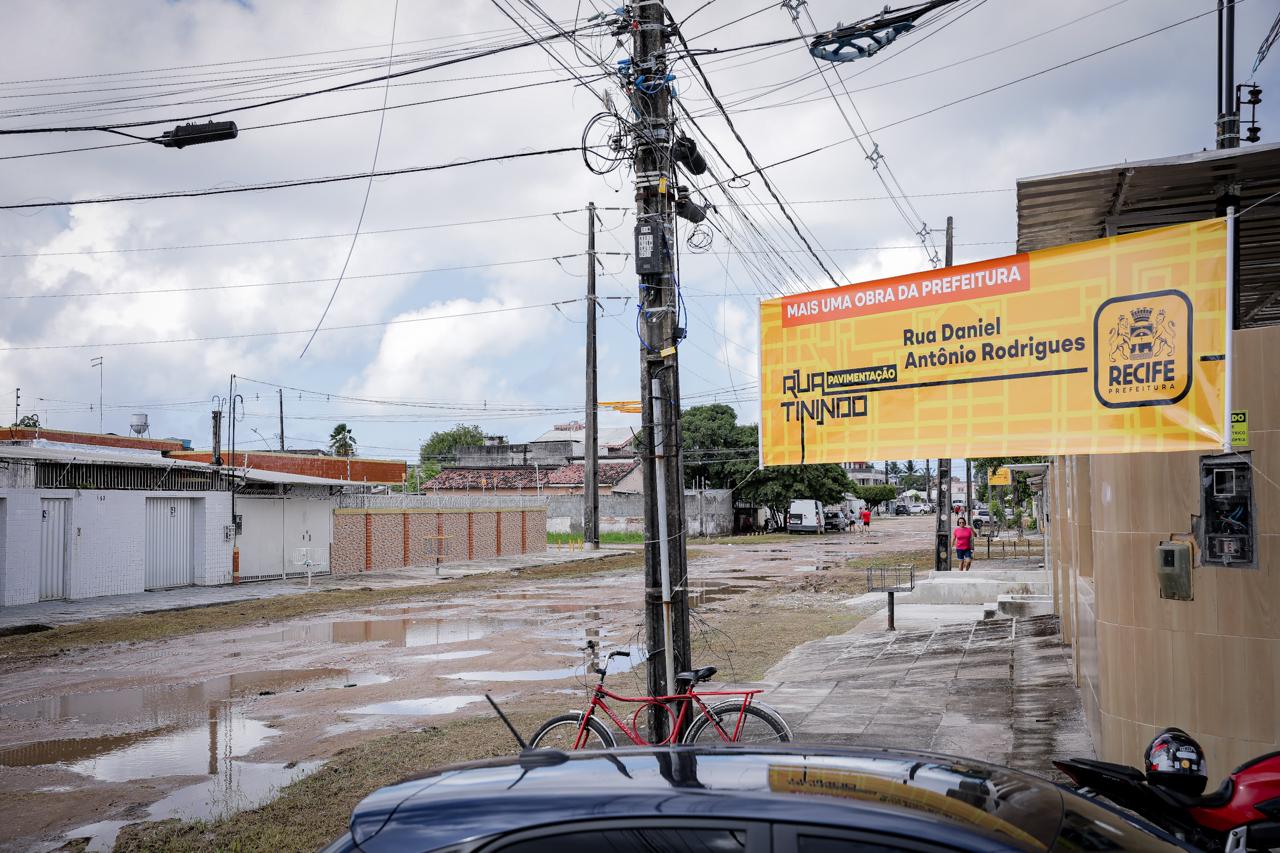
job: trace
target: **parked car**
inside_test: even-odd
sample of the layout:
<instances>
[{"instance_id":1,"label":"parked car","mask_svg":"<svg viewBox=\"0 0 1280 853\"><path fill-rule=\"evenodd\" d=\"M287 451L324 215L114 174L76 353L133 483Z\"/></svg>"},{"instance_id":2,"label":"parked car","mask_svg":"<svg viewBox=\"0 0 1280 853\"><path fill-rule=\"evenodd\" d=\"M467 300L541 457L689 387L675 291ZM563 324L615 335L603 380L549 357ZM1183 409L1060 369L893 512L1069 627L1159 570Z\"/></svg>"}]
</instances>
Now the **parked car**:
<instances>
[{"instance_id":1,"label":"parked car","mask_svg":"<svg viewBox=\"0 0 1280 853\"><path fill-rule=\"evenodd\" d=\"M921 503L908 505L909 514L914 515L923 515L931 513L935 511L933 507L927 504Z\"/></svg>"},{"instance_id":2,"label":"parked car","mask_svg":"<svg viewBox=\"0 0 1280 853\"><path fill-rule=\"evenodd\" d=\"M452 853L650 853L654 851L724 851L808 853L823 851L1021 851L1139 850L1155 852L1189 850L1143 820L1077 795L1036 776L984 763L910 751L811 745L782 744L635 748L567 753L546 750L434 770L372 793L354 808L348 830L322 853L445 851Z\"/></svg>"},{"instance_id":3,"label":"parked car","mask_svg":"<svg viewBox=\"0 0 1280 853\"><path fill-rule=\"evenodd\" d=\"M843 507L836 507L832 508L824 508L824 527L826 531L842 532L847 531L850 525L850 519L848 514Z\"/></svg>"},{"instance_id":4,"label":"parked car","mask_svg":"<svg viewBox=\"0 0 1280 853\"><path fill-rule=\"evenodd\" d=\"M788 514L787 529L788 533L822 533L824 529L824 519L823 506L819 501L810 499L791 500Z\"/></svg>"},{"instance_id":5,"label":"parked car","mask_svg":"<svg viewBox=\"0 0 1280 853\"><path fill-rule=\"evenodd\" d=\"M905 516L910 514L910 510L906 504L898 503L894 505L893 512L894 516Z\"/></svg>"},{"instance_id":6,"label":"parked car","mask_svg":"<svg viewBox=\"0 0 1280 853\"><path fill-rule=\"evenodd\" d=\"M980 530L985 526L991 524L991 515L988 507L975 507L970 522L975 530Z\"/></svg>"}]
</instances>

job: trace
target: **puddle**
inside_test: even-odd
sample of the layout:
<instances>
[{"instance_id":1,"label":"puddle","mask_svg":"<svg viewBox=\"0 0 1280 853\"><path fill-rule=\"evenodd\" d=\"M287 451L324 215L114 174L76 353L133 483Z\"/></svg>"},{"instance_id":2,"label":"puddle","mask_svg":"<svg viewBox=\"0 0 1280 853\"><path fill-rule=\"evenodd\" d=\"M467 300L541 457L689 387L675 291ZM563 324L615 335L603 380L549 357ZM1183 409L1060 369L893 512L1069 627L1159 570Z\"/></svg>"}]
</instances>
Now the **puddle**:
<instances>
[{"instance_id":1,"label":"puddle","mask_svg":"<svg viewBox=\"0 0 1280 853\"><path fill-rule=\"evenodd\" d=\"M420 661L446 661L464 659L487 655L492 653L492 650L486 649L481 649L477 650L465 650L418 655L408 657L407 660Z\"/></svg>"},{"instance_id":2,"label":"puddle","mask_svg":"<svg viewBox=\"0 0 1280 853\"><path fill-rule=\"evenodd\" d=\"M447 674L440 677L469 681L488 682L496 681L500 682L519 681L544 681L559 680L576 676L583 676L586 667L579 666L555 669L537 670L503 671L475 671ZM615 666L611 666L609 670L614 671ZM617 667L617 671L622 671L621 667Z\"/></svg>"},{"instance_id":3,"label":"puddle","mask_svg":"<svg viewBox=\"0 0 1280 853\"><path fill-rule=\"evenodd\" d=\"M207 718L199 726L175 726L126 735L41 741L7 749L0 756L0 763L9 766L56 765L103 782L121 782L154 777L217 774L224 759L249 753L278 733L264 723L247 717L227 703L216 703L207 710Z\"/></svg>"},{"instance_id":4,"label":"puddle","mask_svg":"<svg viewBox=\"0 0 1280 853\"><path fill-rule=\"evenodd\" d=\"M232 760L210 780L178 789L150 806L143 821L214 819L262 805L274 798L279 789L307 775L320 767L323 762L312 762L291 766L280 764L264 764ZM122 828L138 820L107 820L81 827L67 833L63 840L89 838L85 851L111 851Z\"/></svg>"},{"instance_id":5,"label":"puddle","mask_svg":"<svg viewBox=\"0 0 1280 853\"><path fill-rule=\"evenodd\" d=\"M375 642L397 648L439 645L481 639L491 633L516 627L522 623L491 620L441 619L377 619L333 622L295 626L272 634L254 636L238 642L256 644L275 642L333 643L348 644Z\"/></svg>"},{"instance_id":6,"label":"puddle","mask_svg":"<svg viewBox=\"0 0 1280 853\"><path fill-rule=\"evenodd\" d=\"M307 670L268 670L221 676L193 684L151 686L94 692L68 694L0 706L0 720L29 721L75 720L87 724L146 724L153 728L207 717L210 703L269 691L280 692L320 679L345 677L347 673L340 669L319 668Z\"/></svg>"},{"instance_id":7,"label":"puddle","mask_svg":"<svg viewBox=\"0 0 1280 853\"><path fill-rule=\"evenodd\" d=\"M366 705L343 712L354 714L423 716L441 715L454 712L466 706L483 700L483 696L473 695L457 695L441 697L427 697L415 699L396 700Z\"/></svg>"}]
</instances>

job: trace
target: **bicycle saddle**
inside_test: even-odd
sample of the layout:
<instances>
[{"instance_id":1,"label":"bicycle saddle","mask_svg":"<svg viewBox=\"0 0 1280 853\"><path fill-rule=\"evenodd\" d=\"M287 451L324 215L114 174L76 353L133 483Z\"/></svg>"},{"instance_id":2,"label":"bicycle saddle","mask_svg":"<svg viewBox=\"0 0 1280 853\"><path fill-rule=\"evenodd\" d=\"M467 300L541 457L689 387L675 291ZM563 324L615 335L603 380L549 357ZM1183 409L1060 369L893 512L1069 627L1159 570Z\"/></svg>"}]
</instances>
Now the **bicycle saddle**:
<instances>
[{"instance_id":1,"label":"bicycle saddle","mask_svg":"<svg viewBox=\"0 0 1280 853\"><path fill-rule=\"evenodd\" d=\"M676 674L677 680L691 682L695 684L709 679L717 673L717 668L713 666L707 666L694 671L684 672Z\"/></svg>"}]
</instances>

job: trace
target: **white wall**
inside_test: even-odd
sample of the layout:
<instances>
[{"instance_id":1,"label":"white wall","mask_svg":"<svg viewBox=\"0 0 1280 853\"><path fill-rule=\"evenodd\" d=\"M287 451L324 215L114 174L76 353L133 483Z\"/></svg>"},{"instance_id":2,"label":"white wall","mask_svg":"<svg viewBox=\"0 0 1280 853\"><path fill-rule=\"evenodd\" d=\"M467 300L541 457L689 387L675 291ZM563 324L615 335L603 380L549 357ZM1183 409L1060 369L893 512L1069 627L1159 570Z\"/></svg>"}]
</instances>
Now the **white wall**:
<instances>
[{"instance_id":1,"label":"white wall","mask_svg":"<svg viewBox=\"0 0 1280 853\"><path fill-rule=\"evenodd\" d=\"M0 604L7 606L39 601L40 536L40 499L61 498L71 500L68 518L69 540L64 591L69 599L144 592L146 498L195 498L195 583L203 586L230 583L232 543L224 537L224 525L230 522L230 494L225 492L185 492L53 489L0 489L0 509L4 514L0 534L5 540L0 550Z\"/></svg>"}]
</instances>

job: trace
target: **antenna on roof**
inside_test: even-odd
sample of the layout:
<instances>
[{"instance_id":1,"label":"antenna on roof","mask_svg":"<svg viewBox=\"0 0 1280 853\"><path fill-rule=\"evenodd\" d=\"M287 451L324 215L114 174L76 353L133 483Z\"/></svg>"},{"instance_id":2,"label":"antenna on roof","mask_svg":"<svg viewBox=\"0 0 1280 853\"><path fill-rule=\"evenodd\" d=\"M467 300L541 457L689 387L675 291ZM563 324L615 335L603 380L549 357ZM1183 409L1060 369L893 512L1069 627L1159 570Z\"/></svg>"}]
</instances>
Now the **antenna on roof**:
<instances>
[{"instance_id":1,"label":"antenna on roof","mask_svg":"<svg viewBox=\"0 0 1280 853\"><path fill-rule=\"evenodd\" d=\"M486 693L485 698L493 708L501 720L509 730L519 746L522 752L527 751L529 747L517 730L490 695Z\"/></svg>"}]
</instances>

